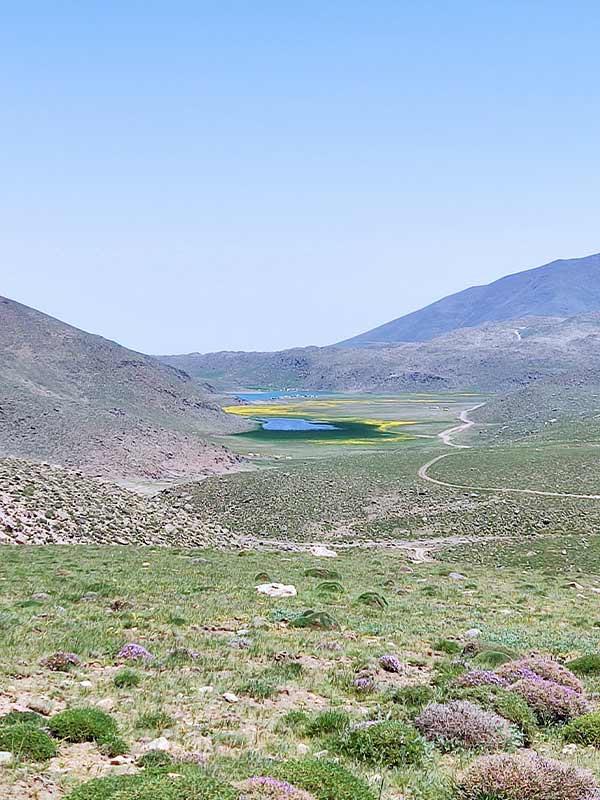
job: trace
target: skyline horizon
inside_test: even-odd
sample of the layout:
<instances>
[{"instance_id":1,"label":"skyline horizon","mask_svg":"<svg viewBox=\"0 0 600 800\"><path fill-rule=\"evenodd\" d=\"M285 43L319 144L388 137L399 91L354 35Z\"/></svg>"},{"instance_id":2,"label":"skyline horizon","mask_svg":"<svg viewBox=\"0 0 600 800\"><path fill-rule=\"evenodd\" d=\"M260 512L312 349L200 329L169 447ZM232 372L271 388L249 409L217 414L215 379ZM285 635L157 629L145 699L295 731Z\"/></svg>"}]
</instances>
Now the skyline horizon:
<instances>
[{"instance_id":1,"label":"skyline horizon","mask_svg":"<svg viewBox=\"0 0 600 800\"><path fill-rule=\"evenodd\" d=\"M182 350L175 352L158 351L152 352L134 347L108 334L92 330L87 327L75 324L68 319L54 315L44 308L34 306L22 299L1 295L6 299L13 301L59 321L69 326L90 334L95 335L113 342L135 352L153 357L199 354L203 355L222 352L236 352L245 353L260 352L273 353L290 350L315 347L320 348L334 347L343 343L347 339L338 339L334 342L322 344L309 343L303 344L296 344L289 347L262 350L243 348L218 348L214 350L200 350L196 349ZM546 263L504 274L485 283L476 283L465 286L455 292L435 298L421 306L409 310L396 317L377 324L371 327L377 328L411 314L425 309L439 301L471 289L488 286L511 276L533 271L555 264L560 263L584 260L600 256L600 250L583 256L565 257L553 259ZM364 329L346 338L351 339L356 335L364 333Z\"/></svg>"},{"instance_id":2,"label":"skyline horizon","mask_svg":"<svg viewBox=\"0 0 600 800\"><path fill-rule=\"evenodd\" d=\"M269 0L250 6L235 0L217 5L181 0L175 6L105 3L51 7L35 1L7 8L0 33L3 181L0 201L3 241L2 291L71 324L115 339L138 351L282 350L306 341L321 346L348 338L456 292L559 258L597 250L600 168L597 152L600 7L585 0L567 8L556 0L537 5L508 0L503 5L468 2L458 7L443 0L418 5L381 0L369 8L355 0L325 4L310 0L294 7Z\"/></svg>"}]
</instances>

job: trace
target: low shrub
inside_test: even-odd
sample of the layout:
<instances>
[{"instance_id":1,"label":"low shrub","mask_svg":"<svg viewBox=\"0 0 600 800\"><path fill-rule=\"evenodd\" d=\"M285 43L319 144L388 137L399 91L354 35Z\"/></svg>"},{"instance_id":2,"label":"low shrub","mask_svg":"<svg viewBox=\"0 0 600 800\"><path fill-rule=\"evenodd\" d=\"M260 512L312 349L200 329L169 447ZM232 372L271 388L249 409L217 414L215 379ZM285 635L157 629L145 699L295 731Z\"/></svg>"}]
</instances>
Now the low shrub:
<instances>
[{"instance_id":1,"label":"low shrub","mask_svg":"<svg viewBox=\"0 0 600 800\"><path fill-rule=\"evenodd\" d=\"M481 686L469 688L456 688L449 693L447 699L453 699L468 700L480 706L486 710L494 712L516 726L523 735L523 742L526 746L531 743L537 731L537 723L536 718L532 710L523 698L517 694L507 689L493 686Z\"/></svg>"},{"instance_id":2,"label":"low shrub","mask_svg":"<svg viewBox=\"0 0 600 800\"><path fill-rule=\"evenodd\" d=\"M528 676L521 671L525 670L532 672L544 679L569 688L579 693L583 693L583 686L574 673L554 660L540 656L532 656L503 664L497 668L496 673L512 682Z\"/></svg>"},{"instance_id":3,"label":"low shrub","mask_svg":"<svg viewBox=\"0 0 600 800\"><path fill-rule=\"evenodd\" d=\"M600 747L600 712L596 711L582 716L570 722L563 730L563 737L568 742L586 745L592 745L596 747Z\"/></svg>"},{"instance_id":4,"label":"low shrub","mask_svg":"<svg viewBox=\"0 0 600 800\"><path fill-rule=\"evenodd\" d=\"M588 675L600 675L600 654L595 653L582 656L568 662L567 666L571 671L577 675L587 676Z\"/></svg>"},{"instance_id":5,"label":"low shrub","mask_svg":"<svg viewBox=\"0 0 600 800\"><path fill-rule=\"evenodd\" d=\"M132 661L149 661L153 659L153 656L146 648L139 644L130 642L124 645L117 654L117 659Z\"/></svg>"},{"instance_id":6,"label":"low shrub","mask_svg":"<svg viewBox=\"0 0 600 800\"><path fill-rule=\"evenodd\" d=\"M392 654L385 654L380 657L378 661L381 668L385 671L392 673L398 673L402 672L402 663L396 655Z\"/></svg>"},{"instance_id":7,"label":"low shrub","mask_svg":"<svg viewBox=\"0 0 600 800\"><path fill-rule=\"evenodd\" d=\"M272 776L288 782L311 793L319 800L375 800L375 796L369 787L364 781L342 766L334 762L322 759L312 759L308 758L283 762L279 764L274 764L270 771Z\"/></svg>"},{"instance_id":8,"label":"low shrub","mask_svg":"<svg viewBox=\"0 0 600 800\"><path fill-rule=\"evenodd\" d=\"M473 687L485 685L489 685L502 688L508 686L508 681L504 678L488 670L471 670L457 677L455 682L457 686L468 687Z\"/></svg>"},{"instance_id":9,"label":"low shrub","mask_svg":"<svg viewBox=\"0 0 600 800\"><path fill-rule=\"evenodd\" d=\"M457 700L444 704L433 704L424 709L415 721L416 728L429 740L433 741L444 749L451 749L459 747L491 751L511 748L522 743L522 736L516 727L496 713L487 711L467 700Z\"/></svg>"},{"instance_id":10,"label":"low shrub","mask_svg":"<svg viewBox=\"0 0 600 800\"><path fill-rule=\"evenodd\" d=\"M343 752L353 759L375 765L390 767L398 767L421 763L427 749L425 741L415 728L400 721L387 720L362 722L350 729L340 746Z\"/></svg>"},{"instance_id":11,"label":"low shrub","mask_svg":"<svg viewBox=\"0 0 600 800\"><path fill-rule=\"evenodd\" d=\"M147 771L134 775L111 776L92 780L78 787L67 796L66 800L159 800L221 800L238 800L238 794L236 790L224 783L208 776L198 768L182 770L166 773Z\"/></svg>"},{"instance_id":12,"label":"low shrub","mask_svg":"<svg viewBox=\"0 0 600 800\"><path fill-rule=\"evenodd\" d=\"M591 706L582 694L565 686L540 678L535 679L525 678L512 685L511 690L523 698L534 712L539 721L544 724L567 721L581 716L591 711Z\"/></svg>"},{"instance_id":13,"label":"low shrub","mask_svg":"<svg viewBox=\"0 0 600 800\"><path fill-rule=\"evenodd\" d=\"M61 671L66 672L76 667L81 665L81 661L77 655L73 653L65 652L60 651L46 657L40 661L40 665L52 671Z\"/></svg>"},{"instance_id":14,"label":"low shrub","mask_svg":"<svg viewBox=\"0 0 600 800\"><path fill-rule=\"evenodd\" d=\"M591 800L595 787L593 775L588 771L569 766L555 760L542 758L536 755L514 754L516 755L499 754L480 757L475 760L459 779L458 788L459 796L464 800Z\"/></svg>"},{"instance_id":15,"label":"low shrub","mask_svg":"<svg viewBox=\"0 0 600 800\"><path fill-rule=\"evenodd\" d=\"M352 686L353 689L356 694L360 695L373 694L377 689L375 682L371 678L367 677L358 677L353 681Z\"/></svg>"},{"instance_id":16,"label":"low shrub","mask_svg":"<svg viewBox=\"0 0 600 800\"><path fill-rule=\"evenodd\" d=\"M122 669L114 675L113 684L118 688L132 688L138 686L141 681L141 676L136 671L129 669Z\"/></svg>"},{"instance_id":17,"label":"low shrub","mask_svg":"<svg viewBox=\"0 0 600 800\"><path fill-rule=\"evenodd\" d=\"M107 743L115 739L118 735L118 730L116 722L113 717L101 710L94 707L83 707L64 710L53 716L48 722L48 728L55 737L69 742L78 743L92 741L99 743Z\"/></svg>"},{"instance_id":18,"label":"low shrub","mask_svg":"<svg viewBox=\"0 0 600 800\"><path fill-rule=\"evenodd\" d=\"M45 731L41 730L38 725L26 722L17 722L0 727L0 751L10 751L15 757L35 761L45 761L54 757L57 753L56 744Z\"/></svg>"}]
</instances>

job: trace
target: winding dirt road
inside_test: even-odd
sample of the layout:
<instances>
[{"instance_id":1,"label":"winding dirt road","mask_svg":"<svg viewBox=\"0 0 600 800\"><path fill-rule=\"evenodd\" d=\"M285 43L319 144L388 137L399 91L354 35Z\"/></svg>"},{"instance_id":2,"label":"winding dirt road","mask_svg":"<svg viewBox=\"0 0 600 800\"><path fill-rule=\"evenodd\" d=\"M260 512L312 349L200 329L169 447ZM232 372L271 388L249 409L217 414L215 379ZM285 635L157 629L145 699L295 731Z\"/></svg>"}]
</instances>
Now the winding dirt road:
<instances>
[{"instance_id":1,"label":"winding dirt road","mask_svg":"<svg viewBox=\"0 0 600 800\"><path fill-rule=\"evenodd\" d=\"M435 457L419 468L417 473L419 478L430 483L450 488L477 491L486 491L499 493L523 494L549 497L568 498L590 500L600 500L600 494L584 494L555 492L539 490L505 487L494 487L458 484L440 480L430 476L429 471L431 467L440 461L452 455L452 453L445 453ZM456 443L451 440L453 436L470 428L477 423L470 419L467 415L486 404L482 403L462 411L459 417L461 424L441 432L438 436L444 444L454 448L469 449L470 445Z\"/></svg>"}]
</instances>

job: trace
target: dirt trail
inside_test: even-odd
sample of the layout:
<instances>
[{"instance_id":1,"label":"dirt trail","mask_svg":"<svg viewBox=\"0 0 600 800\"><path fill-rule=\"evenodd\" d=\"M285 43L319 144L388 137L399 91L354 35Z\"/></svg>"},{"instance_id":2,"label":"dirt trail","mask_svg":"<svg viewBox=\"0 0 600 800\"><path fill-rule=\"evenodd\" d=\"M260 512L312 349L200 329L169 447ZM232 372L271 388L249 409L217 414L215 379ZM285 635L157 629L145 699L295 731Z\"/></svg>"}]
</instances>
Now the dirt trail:
<instances>
[{"instance_id":1,"label":"dirt trail","mask_svg":"<svg viewBox=\"0 0 600 800\"><path fill-rule=\"evenodd\" d=\"M440 480L430 476L429 471L431 467L440 461L452 455L452 453L445 453L435 457L419 468L417 473L419 478L433 484L450 488L477 491L488 491L498 493L523 494L550 497L592 500L600 500L600 494L586 494L559 492L519 488L514 488L502 486L498 487L458 484ZM469 449L471 445L457 444L451 440L451 437L472 427L476 423L468 418L468 414L486 404L482 403L462 412L459 417L462 424L448 429L437 435L448 446L456 448Z\"/></svg>"}]
</instances>

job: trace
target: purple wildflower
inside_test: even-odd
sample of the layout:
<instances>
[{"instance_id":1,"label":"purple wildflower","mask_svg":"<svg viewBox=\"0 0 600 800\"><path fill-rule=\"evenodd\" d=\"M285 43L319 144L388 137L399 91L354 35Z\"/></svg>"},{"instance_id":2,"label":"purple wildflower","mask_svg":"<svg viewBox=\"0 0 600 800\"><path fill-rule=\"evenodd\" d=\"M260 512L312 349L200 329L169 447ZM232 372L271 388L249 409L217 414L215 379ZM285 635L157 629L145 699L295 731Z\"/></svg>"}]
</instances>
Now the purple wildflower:
<instances>
[{"instance_id":1,"label":"purple wildflower","mask_svg":"<svg viewBox=\"0 0 600 800\"><path fill-rule=\"evenodd\" d=\"M482 670L474 669L460 676L456 680L456 685L463 687L474 687L487 685L500 687L504 687L508 686L509 682L506 678L500 676L489 670Z\"/></svg>"},{"instance_id":2,"label":"purple wildflower","mask_svg":"<svg viewBox=\"0 0 600 800\"><path fill-rule=\"evenodd\" d=\"M152 654L144 647L136 643L128 643L123 646L117 655L118 659L137 661L143 660L148 661L153 659Z\"/></svg>"},{"instance_id":3,"label":"purple wildflower","mask_svg":"<svg viewBox=\"0 0 600 800\"><path fill-rule=\"evenodd\" d=\"M59 651L43 659L40 663L43 666L53 671L68 671L73 667L80 666L81 662L78 656L73 653Z\"/></svg>"},{"instance_id":4,"label":"purple wildflower","mask_svg":"<svg viewBox=\"0 0 600 800\"><path fill-rule=\"evenodd\" d=\"M392 673L400 673L402 670L402 664L400 660L396 655L390 654L384 654L379 659L379 664L383 670Z\"/></svg>"},{"instance_id":5,"label":"purple wildflower","mask_svg":"<svg viewBox=\"0 0 600 800\"><path fill-rule=\"evenodd\" d=\"M496 671L499 675L517 680L521 678L530 679L530 675L518 674L521 670L527 670L546 680L565 686L579 693L583 693L583 687L580 680L567 668L561 664L549 658L539 655L534 655L529 657L510 662L500 666ZM512 677L517 674L517 678Z\"/></svg>"},{"instance_id":6,"label":"purple wildflower","mask_svg":"<svg viewBox=\"0 0 600 800\"><path fill-rule=\"evenodd\" d=\"M368 694L374 692L376 687L374 681L369 678L365 677L354 679L353 686L357 693Z\"/></svg>"},{"instance_id":7,"label":"purple wildflower","mask_svg":"<svg viewBox=\"0 0 600 800\"><path fill-rule=\"evenodd\" d=\"M591 705L583 695L575 690L560 684L536 676L536 679L523 679L512 685L510 689L522 697L531 708L539 719L544 723L566 721L583 715L591 710Z\"/></svg>"}]
</instances>

